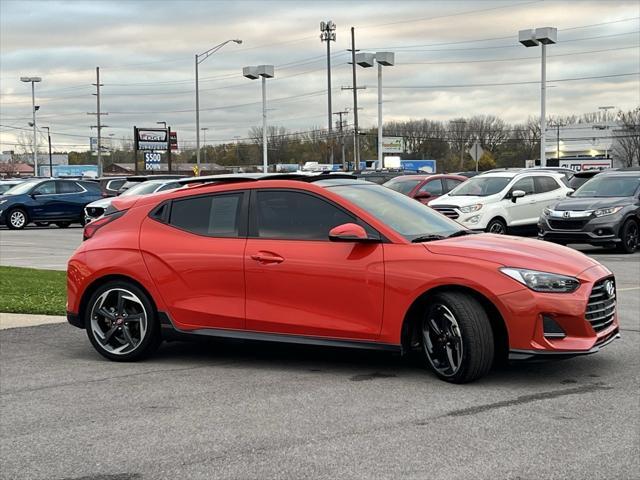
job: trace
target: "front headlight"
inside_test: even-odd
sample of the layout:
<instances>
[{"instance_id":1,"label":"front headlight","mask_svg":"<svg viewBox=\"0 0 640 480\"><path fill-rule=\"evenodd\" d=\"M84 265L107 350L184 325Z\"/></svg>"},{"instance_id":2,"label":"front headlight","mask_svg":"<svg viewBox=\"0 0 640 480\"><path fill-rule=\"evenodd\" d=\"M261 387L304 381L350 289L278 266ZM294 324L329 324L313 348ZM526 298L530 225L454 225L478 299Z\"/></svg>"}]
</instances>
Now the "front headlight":
<instances>
[{"instance_id":1,"label":"front headlight","mask_svg":"<svg viewBox=\"0 0 640 480\"><path fill-rule=\"evenodd\" d=\"M459 210L463 213L471 213L479 210L482 208L482 204L475 204L470 206L460 207Z\"/></svg>"},{"instance_id":2,"label":"front headlight","mask_svg":"<svg viewBox=\"0 0 640 480\"><path fill-rule=\"evenodd\" d=\"M552 211L548 208L546 206L543 210L543 215L545 216L549 216L551 212Z\"/></svg>"},{"instance_id":3,"label":"front headlight","mask_svg":"<svg viewBox=\"0 0 640 480\"><path fill-rule=\"evenodd\" d=\"M500 268L500 271L522 284L535 291L549 293L569 293L575 291L580 285L579 280L573 277L557 274L532 270L506 267L507 268Z\"/></svg>"},{"instance_id":4,"label":"front headlight","mask_svg":"<svg viewBox=\"0 0 640 480\"><path fill-rule=\"evenodd\" d=\"M623 207L621 206L616 206L618 207L613 207L598 209L594 211L594 216L599 217L614 214L620 211Z\"/></svg>"},{"instance_id":5,"label":"front headlight","mask_svg":"<svg viewBox=\"0 0 640 480\"><path fill-rule=\"evenodd\" d=\"M7 202L7 199L2 199L4 200L0 200L0 205L1 205Z\"/></svg>"}]
</instances>

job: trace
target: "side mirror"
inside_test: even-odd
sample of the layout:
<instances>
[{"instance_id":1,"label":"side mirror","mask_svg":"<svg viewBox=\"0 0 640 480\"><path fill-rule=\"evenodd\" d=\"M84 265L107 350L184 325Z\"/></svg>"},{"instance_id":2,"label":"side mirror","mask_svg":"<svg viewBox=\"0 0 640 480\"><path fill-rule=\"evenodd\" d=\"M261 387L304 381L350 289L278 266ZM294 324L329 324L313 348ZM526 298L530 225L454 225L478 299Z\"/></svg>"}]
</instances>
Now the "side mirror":
<instances>
[{"instance_id":1,"label":"side mirror","mask_svg":"<svg viewBox=\"0 0 640 480\"><path fill-rule=\"evenodd\" d=\"M517 198L521 198L525 196L526 194L526 192L522 190L513 190L511 194L511 199L513 203L516 203Z\"/></svg>"},{"instance_id":2,"label":"side mirror","mask_svg":"<svg viewBox=\"0 0 640 480\"><path fill-rule=\"evenodd\" d=\"M566 195L567 197L572 196L572 194L576 191L573 189L571 189L567 191Z\"/></svg>"},{"instance_id":3,"label":"side mirror","mask_svg":"<svg viewBox=\"0 0 640 480\"><path fill-rule=\"evenodd\" d=\"M372 241L368 236L364 228L361 226L354 223L347 223L345 224L339 225L331 229L329 233L329 237L330 241L339 242L363 242Z\"/></svg>"},{"instance_id":4,"label":"side mirror","mask_svg":"<svg viewBox=\"0 0 640 480\"><path fill-rule=\"evenodd\" d=\"M429 192L420 192L415 195L414 198L419 200L423 199L427 199L432 197L432 194Z\"/></svg>"}]
</instances>

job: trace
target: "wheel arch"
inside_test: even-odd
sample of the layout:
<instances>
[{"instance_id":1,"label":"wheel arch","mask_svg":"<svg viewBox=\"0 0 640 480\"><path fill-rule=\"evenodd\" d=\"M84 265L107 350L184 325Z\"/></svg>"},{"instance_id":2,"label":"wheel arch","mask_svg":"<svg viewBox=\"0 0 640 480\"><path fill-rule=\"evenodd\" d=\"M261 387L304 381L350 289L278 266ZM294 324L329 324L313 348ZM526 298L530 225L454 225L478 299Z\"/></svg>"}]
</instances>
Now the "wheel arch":
<instances>
[{"instance_id":1,"label":"wheel arch","mask_svg":"<svg viewBox=\"0 0 640 480\"><path fill-rule=\"evenodd\" d=\"M418 332L417 327L424 311L430 300L435 294L443 292L456 292L465 293L473 297L480 303L487 313L490 322L494 337L496 359L507 359L509 347L508 333L505 321L499 310L492 301L479 291L467 286L451 284L446 284L435 287L424 292L416 298L407 311L403 321L401 333L401 343L403 352L410 352L415 348Z\"/></svg>"},{"instance_id":2,"label":"wheel arch","mask_svg":"<svg viewBox=\"0 0 640 480\"><path fill-rule=\"evenodd\" d=\"M89 300L95 291L103 285L112 281L125 281L134 285L142 291L148 298L153 308L155 316L157 317L158 309L155 301L152 295L144 285L130 276L119 274L108 274L93 280L87 287L82 294L79 305L78 314L79 319L84 319L87 306Z\"/></svg>"},{"instance_id":3,"label":"wheel arch","mask_svg":"<svg viewBox=\"0 0 640 480\"><path fill-rule=\"evenodd\" d=\"M506 227L509 227L509 224L507 220L504 215L500 214L496 214L496 215L491 216L490 220L487 222L487 226L494 220L500 220L504 223Z\"/></svg>"}]
</instances>

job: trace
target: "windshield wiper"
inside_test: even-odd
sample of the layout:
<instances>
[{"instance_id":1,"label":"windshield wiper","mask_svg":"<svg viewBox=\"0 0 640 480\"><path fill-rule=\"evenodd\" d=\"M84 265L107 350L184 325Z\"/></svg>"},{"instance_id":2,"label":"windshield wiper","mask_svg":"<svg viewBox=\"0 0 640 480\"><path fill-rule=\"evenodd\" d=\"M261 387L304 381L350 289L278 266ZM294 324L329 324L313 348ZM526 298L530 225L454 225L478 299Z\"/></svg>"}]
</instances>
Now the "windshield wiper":
<instances>
[{"instance_id":1,"label":"windshield wiper","mask_svg":"<svg viewBox=\"0 0 640 480\"><path fill-rule=\"evenodd\" d=\"M412 239L412 243L418 243L431 241L436 240L441 240L447 238L446 236L435 234L428 234L426 235L422 235Z\"/></svg>"},{"instance_id":2,"label":"windshield wiper","mask_svg":"<svg viewBox=\"0 0 640 480\"><path fill-rule=\"evenodd\" d=\"M445 238L452 238L467 235L479 233L471 230L461 230L456 232L455 232L450 235L447 237Z\"/></svg>"}]
</instances>

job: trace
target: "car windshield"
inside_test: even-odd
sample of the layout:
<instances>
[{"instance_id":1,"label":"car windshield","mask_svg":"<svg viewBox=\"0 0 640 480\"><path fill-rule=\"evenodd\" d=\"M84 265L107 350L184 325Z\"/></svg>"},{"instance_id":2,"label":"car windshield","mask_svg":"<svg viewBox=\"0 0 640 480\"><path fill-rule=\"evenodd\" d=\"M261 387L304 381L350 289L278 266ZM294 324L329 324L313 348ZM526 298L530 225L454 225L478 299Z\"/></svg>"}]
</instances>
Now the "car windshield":
<instances>
[{"instance_id":1,"label":"car windshield","mask_svg":"<svg viewBox=\"0 0 640 480\"><path fill-rule=\"evenodd\" d=\"M397 232L410 241L422 237L432 235L447 237L465 229L461 225L436 212L425 205L395 191L373 184L355 185L349 184L329 187L332 191L364 210Z\"/></svg>"},{"instance_id":2,"label":"car windshield","mask_svg":"<svg viewBox=\"0 0 640 480\"><path fill-rule=\"evenodd\" d=\"M4 192L4 195L18 195L28 193L32 187L41 182L37 181L27 181L16 185Z\"/></svg>"},{"instance_id":3,"label":"car windshield","mask_svg":"<svg viewBox=\"0 0 640 480\"><path fill-rule=\"evenodd\" d=\"M406 195L423 180L417 179L406 180L404 179L391 179L382 185L395 191Z\"/></svg>"},{"instance_id":4,"label":"car windshield","mask_svg":"<svg viewBox=\"0 0 640 480\"><path fill-rule=\"evenodd\" d=\"M640 184L640 176L604 176L598 175L587 182L575 191L572 196L575 197L626 197L633 196Z\"/></svg>"},{"instance_id":5,"label":"car windshield","mask_svg":"<svg viewBox=\"0 0 640 480\"><path fill-rule=\"evenodd\" d=\"M479 176L471 178L449 192L449 196L489 196L498 193L504 189L511 180L511 177L485 177Z\"/></svg>"},{"instance_id":6,"label":"car windshield","mask_svg":"<svg viewBox=\"0 0 640 480\"><path fill-rule=\"evenodd\" d=\"M149 194L155 192L156 189L160 187L161 183L155 182L143 182L129 188L120 195L121 196L140 195L144 195Z\"/></svg>"}]
</instances>

